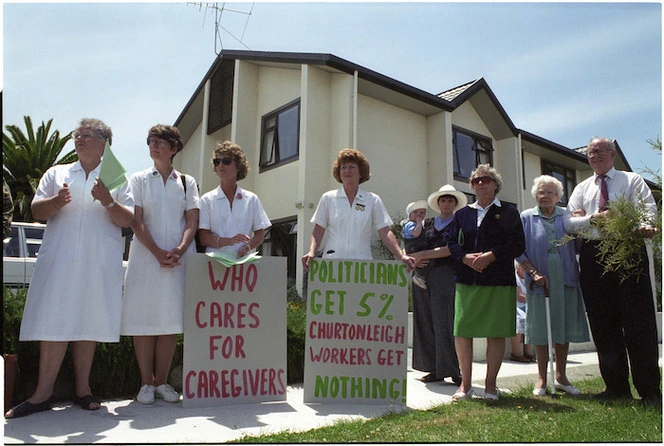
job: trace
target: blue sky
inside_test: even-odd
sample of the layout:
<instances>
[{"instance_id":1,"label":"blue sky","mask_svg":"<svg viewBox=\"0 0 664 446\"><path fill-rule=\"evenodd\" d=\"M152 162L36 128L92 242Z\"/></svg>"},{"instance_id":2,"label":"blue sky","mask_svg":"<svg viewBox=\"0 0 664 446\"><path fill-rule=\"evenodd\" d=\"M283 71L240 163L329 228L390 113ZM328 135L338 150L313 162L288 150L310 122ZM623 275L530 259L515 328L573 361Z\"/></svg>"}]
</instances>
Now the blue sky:
<instances>
[{"instance_id":1,"label":"blue sky","mask_svg":"<svg viewBox=\"0 0 664 446\"><path fill-rule=\"evenodd\" d=\"M662 18L661 3L298 3L261 2L257 3L226 3L220 24L238 38L244 33L243 44L223 30L216 48L267 51L330 53L425 91L435 94L483 76L517 127L570 148L584 146L593 135L617 139L633 170L640 171L645 165L660 169L662 160L646 141L662 136ZM3 3L3 123L23 126L23 115L30 115L35 123L53 118L53 127L65 132L74 129L81 117L99 117L113 128L113 151L131 174L152 165L145 142L148 129L156 123L174 123L215 58L214 12L189 3ZM248 12L252 15L231 12L229 8Z\"/></svg>"}]
</instances>

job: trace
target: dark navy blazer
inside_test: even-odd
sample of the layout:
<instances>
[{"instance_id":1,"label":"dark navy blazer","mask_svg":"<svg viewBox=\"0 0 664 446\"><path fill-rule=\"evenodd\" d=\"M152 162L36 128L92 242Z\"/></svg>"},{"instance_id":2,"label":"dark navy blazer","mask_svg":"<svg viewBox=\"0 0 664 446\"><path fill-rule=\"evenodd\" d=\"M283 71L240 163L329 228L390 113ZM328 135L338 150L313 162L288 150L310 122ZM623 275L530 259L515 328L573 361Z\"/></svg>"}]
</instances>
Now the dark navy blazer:
<instances>
[{"instance_id":1,"label":"dark navy blazer","mask_svg":"<svg viewBox=\"0 0 664 446\"><path fill-rule=\"evenodd\" d=\"M448 246L451 252L451 256L456 260L456 282L471 285L502 286L516 286L514 259L525 251L525 238L519 212L514 206L501 202L501 206L491 205L478 229L477 224L477 209L467 206L457 211L451 224L450 240ZM496 258L482 273L477 272L460 261L466 253L492 251Z\"/></svg>"}]
</instances>

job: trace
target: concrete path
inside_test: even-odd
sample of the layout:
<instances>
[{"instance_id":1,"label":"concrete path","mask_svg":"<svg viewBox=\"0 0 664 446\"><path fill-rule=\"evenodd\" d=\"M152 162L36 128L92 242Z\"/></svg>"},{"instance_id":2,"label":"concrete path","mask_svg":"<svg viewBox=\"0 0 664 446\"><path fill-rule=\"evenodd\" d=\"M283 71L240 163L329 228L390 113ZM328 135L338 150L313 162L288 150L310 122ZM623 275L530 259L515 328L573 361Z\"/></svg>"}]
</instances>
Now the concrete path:
<instances>
[{"instance_id":1,"label":"concrete path","mask_svg":"<svg viewBox=\"0 0 664 446\"><path fill-rule=\"evenodd\" d=\"M40 443L135 443L221 443L247 436L279 432L285 430L302 431L330 424L343 419L365 419L381 415L389 411L427 408L449 402L457 387L452 384L423 383L418 379L425 374L411 369L409 364L407 379L407 406L329 405L303 403L303 389L301 385L288 386L287 402L240 405L193 409L183 409L181 403L169 403L159 400L149 406L139 404L132 400L105 401L100 411L87 412L69 403L59 403L51 411L34 414L28 417L4 421L4 444ZM524 364L505 360L498 375L498 385L503 390L534 385L537 370L536 363ZM596 352L574 352L569 356L568 375L572 382L599 375ZM486 368L484 362L473 362L474 388L479 395L483 395L483 381Z\"/></svg>"}]
</instances>

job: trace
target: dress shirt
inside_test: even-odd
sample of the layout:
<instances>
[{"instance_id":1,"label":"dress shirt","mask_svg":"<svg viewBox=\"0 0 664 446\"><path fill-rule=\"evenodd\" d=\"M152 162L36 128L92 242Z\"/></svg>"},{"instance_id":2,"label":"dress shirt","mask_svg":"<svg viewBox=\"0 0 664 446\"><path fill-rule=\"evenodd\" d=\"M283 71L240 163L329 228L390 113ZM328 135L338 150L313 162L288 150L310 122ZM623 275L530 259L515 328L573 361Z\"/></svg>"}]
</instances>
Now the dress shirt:
<instances>
[{"instance_id":1,"label":"dress shirt","mask_svg":"<svg viewBox=\"0 0 664 446\"><path fill-rule=\"evenodd\" d=\"M590 220L593 215L598 212L600 196L600 177L594 173L593 176L583 181L576 186L569 200L564 219L564 225L567 232L575 234L590 227ZM623 196L634 203L641 199L646 205L650 219L655 220L657 213L657 207L653 196L644 179L637 173L621 171L611 168L606 175L606 179L609 195L609 202ZM582 217L572 217L572 213L580 209L584 210L586 215ZM596 231L593 238L599 239L599 235ZM649 226L646 221L643 226Z\"/></svg>"}]
</instances>

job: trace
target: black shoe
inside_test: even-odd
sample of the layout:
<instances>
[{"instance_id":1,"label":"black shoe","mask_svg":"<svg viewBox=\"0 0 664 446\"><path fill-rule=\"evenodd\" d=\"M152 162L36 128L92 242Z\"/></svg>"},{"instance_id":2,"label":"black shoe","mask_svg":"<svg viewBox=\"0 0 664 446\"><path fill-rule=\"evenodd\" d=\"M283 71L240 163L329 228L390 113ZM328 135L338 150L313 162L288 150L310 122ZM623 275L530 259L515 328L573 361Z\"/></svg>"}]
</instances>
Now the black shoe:
<instances>
[{"instance_id":1,"label":"black shoe","mask_svg":"<svg viewBox=\"0 0 664 446\"><path fill-rule=\"evenodd\" d=\"M461 386L462 382L462 377L460 376L456 376L458 377L452 377L452 379L453 383L457 386Z\"/></svg>"},{"instance_id":2,"label":"black shoe","mask_svg":"<svg viewBox=\"0 0 664 446\"><path fill-rule=\"evenodd\" d=\"M593 396L595 397L593 398L601 402L620 401L627 401L632 399L631 392L617 392L607 389Z\"/></svg>"},{"instance_id":3,"label":"black shoe","mask_svg":"<svg viewBox=\"0 0 664 446\"><path fill-rule=\"evenodd\" d=\"M27 416L35 413L44 411L51 410L52 406L52 399L50 398L45 401L35 404L31 403L27 400L16 406L11 409L12 413L12 416L7 418L18 418Z\"/></svg>"},{"instance_id":4,"label":"black shoe","mask_svg":"<svg viewBox=\"0 0 664 446\"><path fill-rule=\"evenodd\" d=\"M643 397L642 396L641 403L642 403L644 407L648 408L652 407L658 409L661 413L662 409L662 396L661 394L659 395L650 395Z\"/></svg>"}]
</instances>

